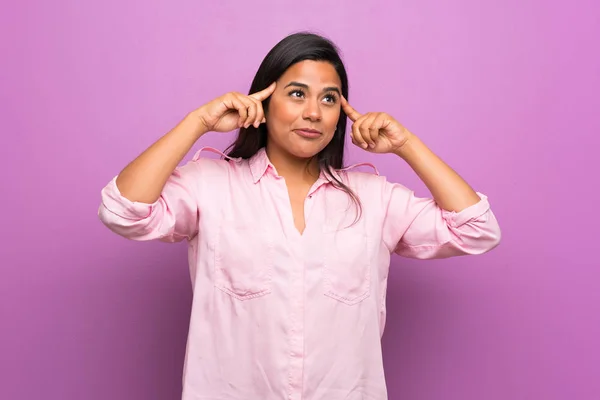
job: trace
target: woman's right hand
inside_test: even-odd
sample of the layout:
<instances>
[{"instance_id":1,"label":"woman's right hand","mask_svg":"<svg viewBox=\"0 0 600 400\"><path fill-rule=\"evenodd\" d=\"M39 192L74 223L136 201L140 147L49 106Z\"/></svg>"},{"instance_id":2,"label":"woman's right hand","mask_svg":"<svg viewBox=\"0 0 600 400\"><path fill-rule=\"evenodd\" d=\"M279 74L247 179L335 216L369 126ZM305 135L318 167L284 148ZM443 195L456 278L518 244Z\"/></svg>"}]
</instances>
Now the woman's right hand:
<instances>
[{"instance_id":1,"label":"woman's right hand","mask_svg":"<svg viewBox=\"0 0 600 400\"><path fill-rule=\"evenodd\" d=\"M270 86L263 90L249 95L245 95L235 92L230 92L213 100L199 108L195 112L201 123L207 131L226 132L232 131L243 126L246 128L253 124L257 129L260 124L266 122L262 102L272 94L277 84L274 81Z\"/></svg>"}]
</instances>

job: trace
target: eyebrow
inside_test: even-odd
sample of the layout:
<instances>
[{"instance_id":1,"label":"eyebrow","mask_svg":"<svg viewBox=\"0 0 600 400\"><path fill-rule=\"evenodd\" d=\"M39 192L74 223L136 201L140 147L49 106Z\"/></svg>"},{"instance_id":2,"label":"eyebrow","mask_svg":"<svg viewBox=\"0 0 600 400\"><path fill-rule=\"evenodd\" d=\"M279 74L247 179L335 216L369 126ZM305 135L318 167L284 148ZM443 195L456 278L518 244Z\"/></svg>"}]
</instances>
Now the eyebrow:
<instances>
[{"instance_id":1,"label":"eyebrow","mask_svg":"<svg viewBox=\"0 0 600 400\"><path fill-rule=\"evenodd\" d=\"M290 86L295 86L303 88L307 90L309 90L309 86L306 84L294 81L293 81L289 83L284 87L286 88ZM337 86L330 86L332 87L328 87L324 88L322 92L328 92L332 91L337 93L337 94L341 96L341 92Z\"/></svg>"}]
</instances>

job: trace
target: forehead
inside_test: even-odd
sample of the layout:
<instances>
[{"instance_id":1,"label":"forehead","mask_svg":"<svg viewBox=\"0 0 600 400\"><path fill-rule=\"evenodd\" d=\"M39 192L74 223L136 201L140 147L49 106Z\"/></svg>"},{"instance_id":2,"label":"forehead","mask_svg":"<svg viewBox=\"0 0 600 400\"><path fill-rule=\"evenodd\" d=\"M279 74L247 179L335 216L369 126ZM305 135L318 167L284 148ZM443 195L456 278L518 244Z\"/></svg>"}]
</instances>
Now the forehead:
<instances>
[{"instance_id":1,"label":"forehead","mask_svg":"<svg viewBox=\"0 0 600 400\"><path fill-rule=\"evenodd\" d=\"M309 87L338 86L341 90L341 81L335 69L330 63L323 61L304 60L293 65L283 74L279 80L279 82L285 85L291 81L307 84Z\"/></svg>"}]
</instances>

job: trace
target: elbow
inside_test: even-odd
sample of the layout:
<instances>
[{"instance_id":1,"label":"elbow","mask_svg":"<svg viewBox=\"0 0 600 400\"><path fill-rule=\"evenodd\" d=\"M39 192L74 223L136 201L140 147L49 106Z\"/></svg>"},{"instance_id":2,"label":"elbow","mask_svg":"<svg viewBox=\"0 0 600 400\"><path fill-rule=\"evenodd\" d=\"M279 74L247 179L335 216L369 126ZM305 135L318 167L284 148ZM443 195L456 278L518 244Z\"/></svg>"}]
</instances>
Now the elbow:
<instances>
[{"instance_id":1,"label":"elbow","mask_svg":"<svg viewBox=\"0 0 600 400\"><path fill-rule=\"evenodd\" d=\"M139 221L126 219L116 214L109 209L102 203L98 210L98 217L101 223L112 232L118 235L129 239L135 236L135 232L139 230Z\"/></svg>"},{"instance_id":2,"label":"elbow","mask_svg":"<svg viewBox=\"0 0 600 400\"><path fill-rule=\"evenodd\" d=\"M102 224L112 232L127 239L140 241L150 239L154 231L152 224L152 215L150 215L145 218L130 218L116 213L103 204L101 204L98 210L98 217Z\"/></svg>"},{"instance_id":3,"label":"elbow","mask_svg":"<svg viewBox=\"0 0 600 400\"><path fill-rule=\"evenodd\" d=\"M480 250L479 253L482 254L489 252L498 247L501 241L502 236L501 231L498 226L498 228L493 230L489 232L481 238L477 246Z\"/></svg>"},{"instance_id":4,"label":"elbow","mask_svg":"<svg viewBox=\"0 0 600 400\"><path fill-rule=\"evenodd\" d=\"M485 233L483 236L485 237L485 241L484 252L488 252L498 247L502 239L502 231L496 218L494 214L489 210L488 217L484 227Z\"/></svg>"},{"instance_id":5,"label":"elbow","mask_svg":"<svg viewBox=\"0 0 600 400\"><path fill-rule=\"evenodd\" d=\"M489 252L499 246L502 238L502 233L499 225L496 219L492 213L488 212L484 217L478 220L469 222L459 227L449 229L452 235L451 241L455 247L459 248L463 254L470 255L477 255Z\"/></svg>"},{"instance_id":6,"label":"elbow","mask_svg":"<svg viewBox=\"0 0 600 400\"><path fill-rule=\"evenodd\" d=\"M98 212L98 216L103 225L113 232L123 237L134 240L144 240L152 234L156 227L156 222L160 220L160 204L153 204L133 202L124 197L119 191L116 185L116 179L114 179L101 191L101 200Z\"/></svg>"},{"instance_id":7,"label":"elbow","mask_svg":"<svg viewBox=\"0 0 600 400\"><path fill-rule=\"evenodd\" d=\"M489 252L499 246L502 239L502 232L495 218L490 218L484 225L477 228L478 234L472 236L470 239L469 253L474 254L484 254Z\"/></svg>"}]
</instances>

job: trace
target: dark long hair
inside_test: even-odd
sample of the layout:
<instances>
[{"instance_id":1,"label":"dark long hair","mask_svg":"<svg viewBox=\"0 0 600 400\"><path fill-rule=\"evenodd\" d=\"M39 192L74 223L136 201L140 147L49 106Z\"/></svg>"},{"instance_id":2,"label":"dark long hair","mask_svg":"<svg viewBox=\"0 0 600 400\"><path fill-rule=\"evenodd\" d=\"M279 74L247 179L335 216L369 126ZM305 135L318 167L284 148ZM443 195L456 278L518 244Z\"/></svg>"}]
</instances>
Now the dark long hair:
<instances>
[{"instance_id":1,"label":"dark long hair","mask_svg":"<svg viewBox=\"0 0 600 400\"><path fill-rule=\"evenodd\" d=\"M280 78L288 68L297 63L306 60L330 62L340 78L342 95L349 100L348 77L337 46L327 38L308 32L298 32L284 38L271 49L262 62L251 84L249 94L261 91ZM331 168L338 170L343 168L347 118L346 114L341 110L335 133L329 144L317 155L320 168L334 183L335 187L344 191L349 195L359 210L358 219L360 214L361 207L359 199L347 186L331 173ZM268 137L266 124L261 124L258 129L251 125L247 128L241 127L234 143L227 149L229 157L247 159L252 157L262 148L266 146ZM264 111L267 115L270 97L262 102Z\"/></svg>"}]
</instances>

